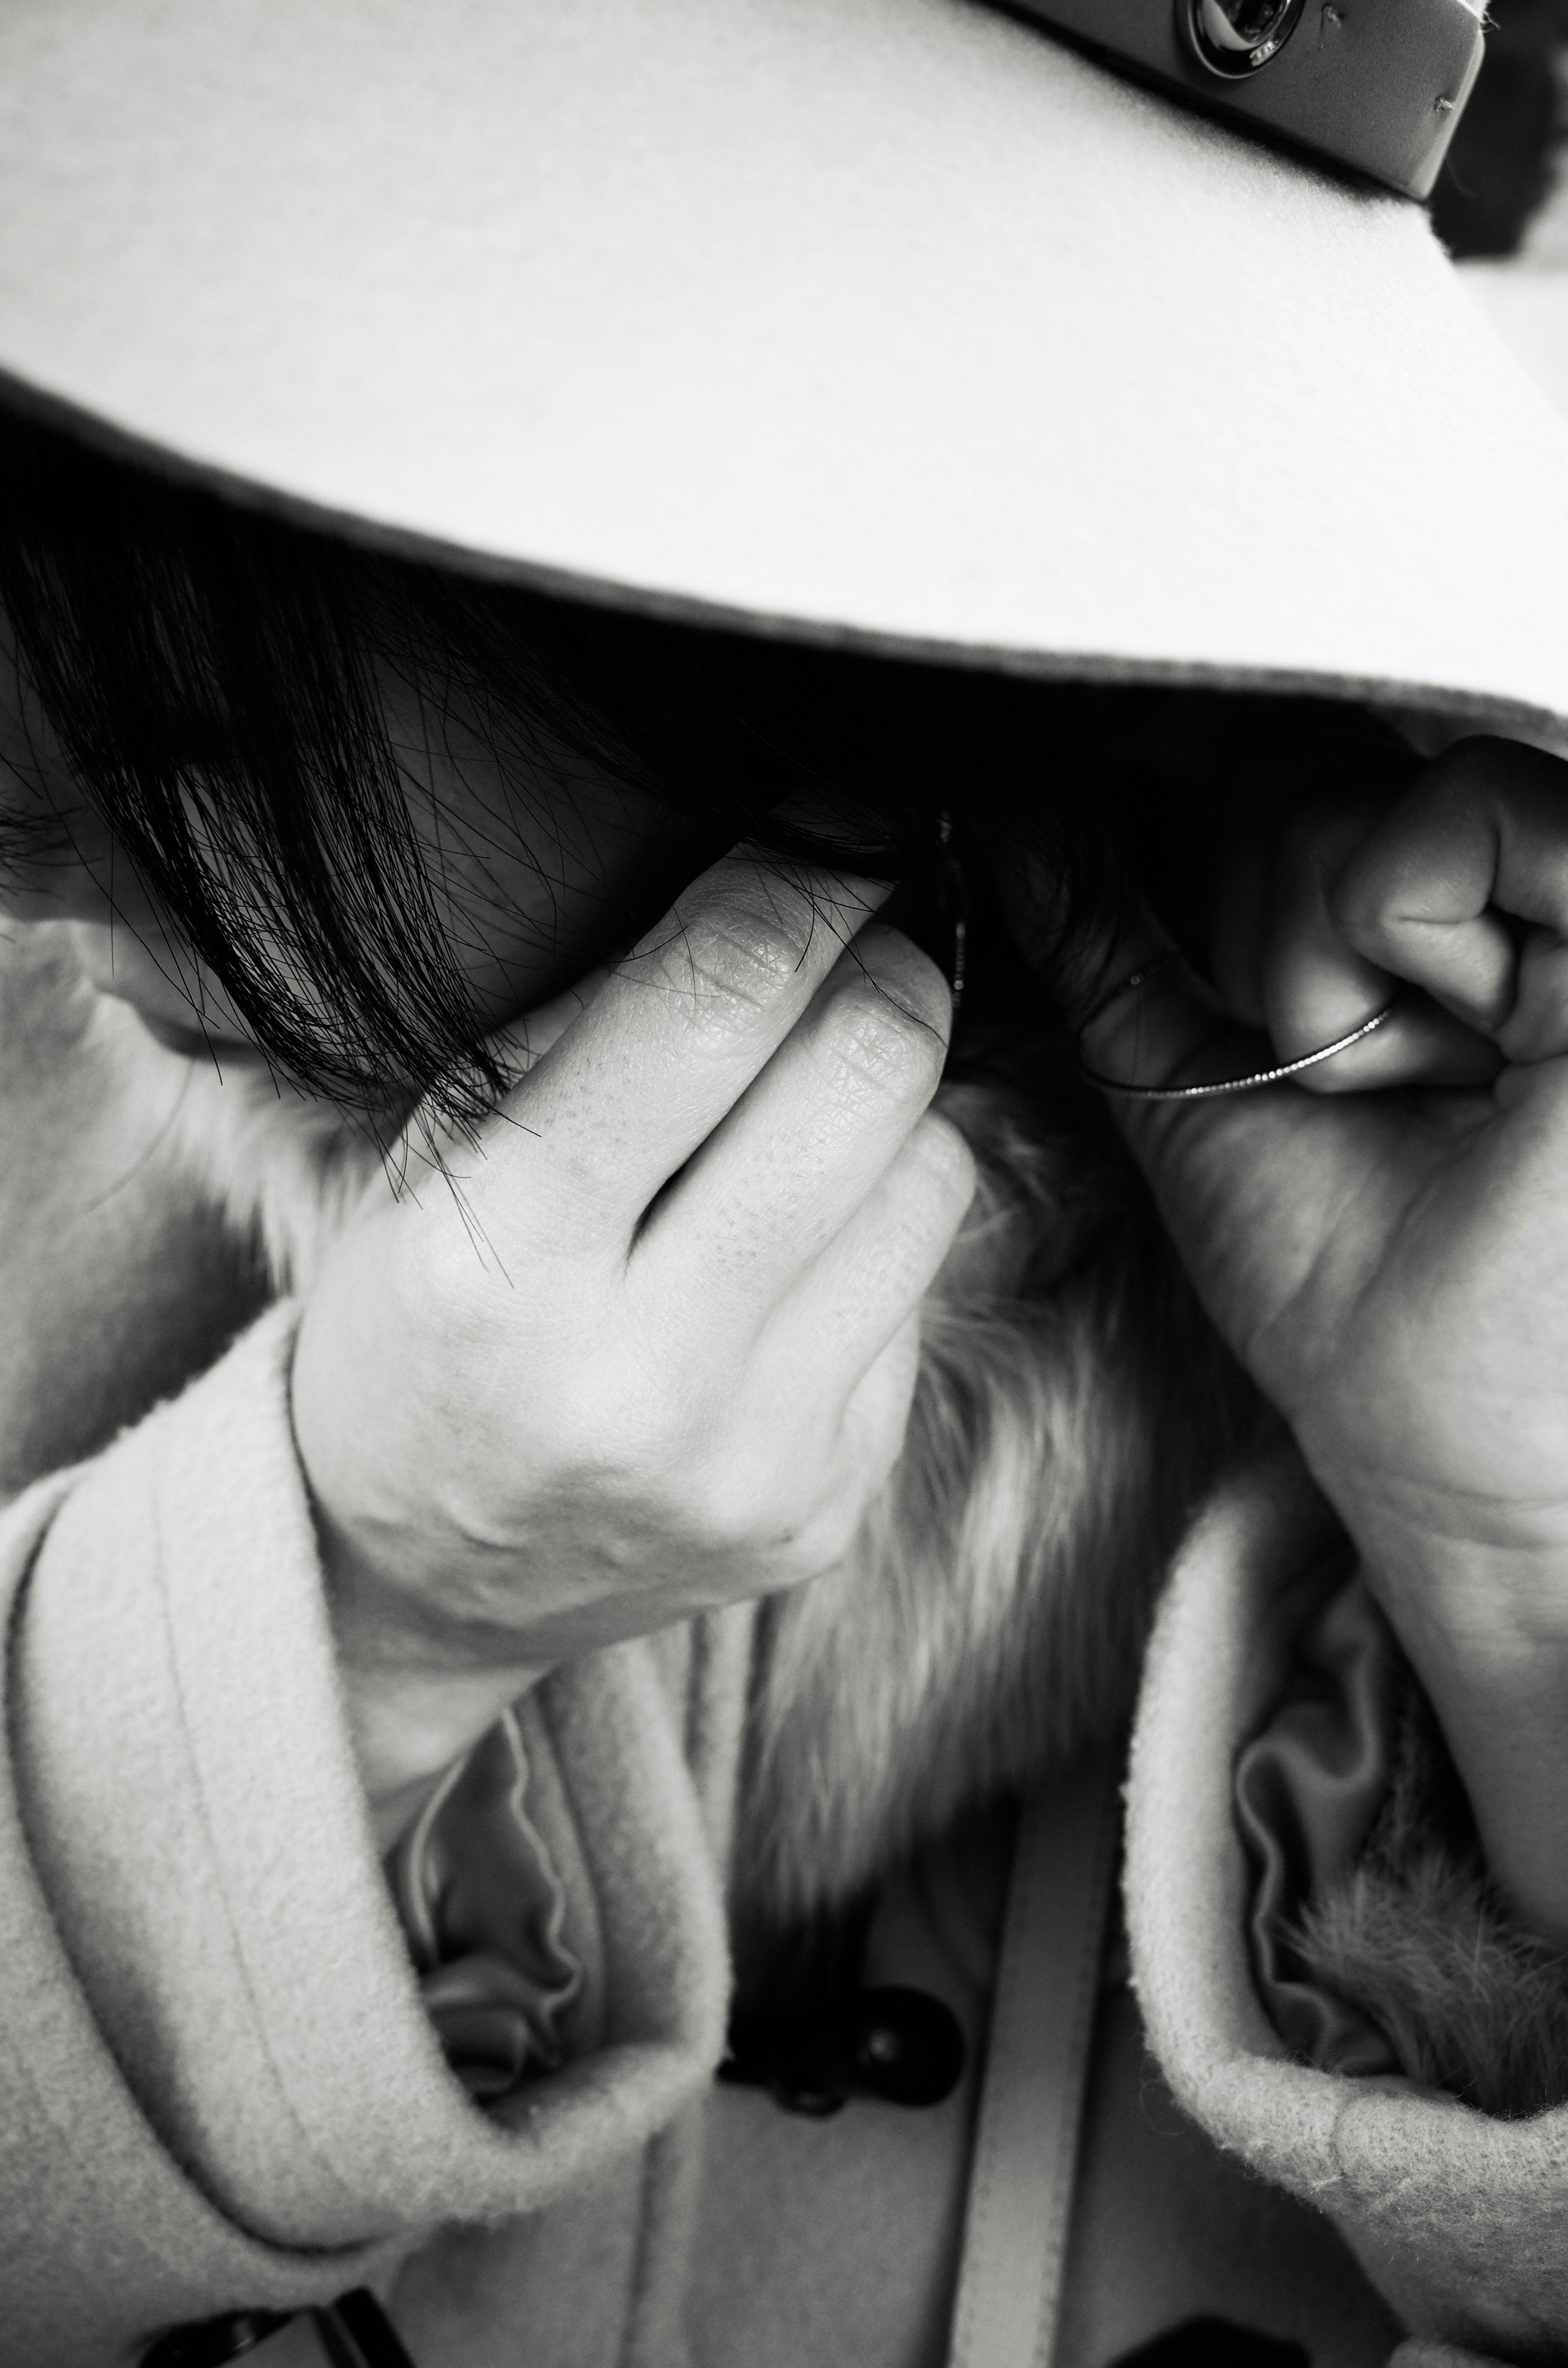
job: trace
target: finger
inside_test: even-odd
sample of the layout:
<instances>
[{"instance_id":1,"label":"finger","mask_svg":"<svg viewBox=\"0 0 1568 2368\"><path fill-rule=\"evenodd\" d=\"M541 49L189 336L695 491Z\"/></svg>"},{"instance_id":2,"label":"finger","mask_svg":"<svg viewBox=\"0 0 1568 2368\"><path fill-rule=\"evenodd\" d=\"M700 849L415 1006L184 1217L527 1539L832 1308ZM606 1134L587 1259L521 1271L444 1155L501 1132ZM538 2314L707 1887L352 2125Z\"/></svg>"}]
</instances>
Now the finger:
<instances>
[{"instance_id":1,"label":"finger","mask_svg":"<svg viewBox=\"0 0 1568 2368\"><path fill-rule=\"evenodd\" d=\"M1499 1036L1513 1012L1519 982L1516 936L1508 919L1533 924L1559 941L1568 933L1568 768L1553 757L1502 741L1479 739L1463 743L1437 761L1348 860L1331 892L1332 911L1349 945L1391 973L1422 986L1445 1008L1477 1030Z\"/></svg>"},{"instance_id":2,"label":"finger","mask_svg":"<svg viewBox=\"0 0 1568 2368\"><path fill-rule=\"evenodd\" d=\"M698 1302L710 1321L721 1300L742 1303L759 1324L870 1194L920 1120L939 1082L950 1019L950 995L936 965L901 933L873 923L839 960L812 1003L768 1064L656 1208L636 1247L632 1261L676 1304Z\"/></svg>"},{"instance_id":3,"label":"finger","mask_svg":"<svg viewBox=\"0 0 1568 2368\"><path fill-rule=\"evenodd\" d=\"M529 1074L595 1000L608 982L612 972L601 965L544 1005L530 1010L494 1033L488 1042L499 1059L519 1079Z\"/></svg>"},{"instance_id":4,"label":"finger","mask_svg":"<svg viewBox=\"0 0 1568 2368\"><path fill-rule=\"evenodd\" d=\"M918 1305L915 1305L883 1348L878 1351L850 1393L840 1422L846 1447L856 1470L861 1512L891 1474L903 1448L911 1406L919 1375L921 1346L921 1318Z\"/></svg>"},{"instance_id":5,"label":"finger","mask_svg":"<svg viewBox=\"0 0 1568 2368\"><path fill-rule=\"evenodd\" d=\"M1261 1031L1238 1021L1223 1001L1175 949L1146 910L1140 910L1098 962L1075 999L1078 1048L1083 1067L1092 1080L1108 1090L1119 1109L1118 1088L1130 1088L1130 1107L1142 1093L1210 1083L1268 1064L1273 1053Z\"/></svg>"},{"instance_id":6,"label":"finger","mask_svg":"<svg viewBox=\"0 0 1568 2368\"><path fill-rule=\"evenodd\" d=\"M1528 1064L1558 1057L1568 1051L1568 953L1554 932L1532 931L1520 951L1514 1008L1497 1035L1498 1046L1511 1064Z\"/></svg>"},{"instance_id":7,"label":"finger","mask_svg":"<svg viewBox=\"0 0 1568 2368\"><path fill-rule=\"evenodd\" d=\"M394 1178L397 1193L417 1200L433 1179L468 1190L475 1179L473 1131L460 1119L449 1118L431 1098L422 1104L410 1124L388 1180ZM526 1077L594 1000L608 981L610 972L600 966L562 994L494 1032L485 1044L504 1071L517 1081Z\"/></svg>"},{"instance_id":8,"label":"finger","mask_svg":"<svg viewBox=\"0 0 1568 2368\"><path fill-rule=\"evenodd\" d=\"M774 1313L760 1351L784 1380L822 1392L828 1402L845 1403L919 1305L944 1261L972 1200L977 1177L973 1157L958 1128L937 1113L926 1112L861 1205Z\"/></svg>"},{"instance_id":9,"label":"finger","mask_svg":"<svg viewBox=\"0 0 1568 2368\"><path fill-rule=\"evenodd\" d=\"M777 866L753 854L729 857L693 883L667 916L615 970L593 1003L572 1023L506 1108L513 1127L498 1138L489 1190L499 1197L518 1165L529 1171L530 1197L547 1194L552 1216L627 1246L652 1200L719 1124L790 1031L837 958L888 892L883 887L824 872Z\"/></svg>"},{"instance_id":10,"label":"finger","mask_svg":"<svg viewBox=\"0 0 1568 2368\"><path fill-rule=\"evenodd\" d=\"M1377 1013L1389 1015L1373 1032L1297 1072L1301 1087L1319 1094L1358 1092L1417 1084L1456 1086L1488 1082L1497 1072L1501 1058L1487 1039L1421 994L1402 994L1400 978L1349 943L1333 905L1332 890L1384 817L1381 809L1341 804L1300 812L1283 834L1271 870L1259 961L1259 1001L1276 1055L1280 1063L1297 1061L1352 1035Z\"/></svg>"},{"instance_id":11,"label":"finger","mask_svg":"<svg viewBox=\"0 0 1568 2368\"><path fill-rule=\"evenodd\" d=\"M1305 1294L1335 1244L1322 1214L1375 1198L1381 1190L1395 1110L1379 1098L1313 1101L1285 1081L1241 1093L1190 1099L1144 1100L1108 1094L1108 1108L1152 1190L1192 1282L1224 1338L1278 1406L1290 1416L1301 1386L1278 1318ZM1094 1068L1120 1076L1134 1059L1149 1081L1185 1084L1239 1077L1271 1064L1268 1038L1236 1025L1186 964L1172 962L1140 991L1137 1020L1108 1012L1085 1033L1085 1056Z\"/></svg>"},{"instance_id":12,"label":"finger","mask_svg":"<svg viewBox=\"0 0 1568 2368\"><path fill-rule=\"evenodd\" d=\"M1277 1345L1278 1315L1307 1285L1324 1249L1317 1212L1377 1188L1376 1161L1393 1116L1377 1102L1314 1103L1282 1083L1250 1091L1193 1099L1142 1100L1108 1091L1107 1107L1153 1193L1187 1269L1221 1333L1279 1406L1290 1413L1295 1384ZM1235 1079L1273 1064L1273 1049L1267 1035L1237 1021L1144 913L1080 964L1070 985L1069 1025L1077 1025L1080 1063L1090 1076L1168 1087ZM1048 941L1040 960L1047 978L1060 987L1061 965Z\"/></svg>"},{"instance_id":13,"label":"finger","mask_svg":"<svg viewBox=\"0 0 1568 2368\"><path fill-rule=\"evenodd\" d=\"M770 1588L813 1577L839 1563L851 1549L869 1508L892 1474L903 1450L920 1366L921 1320L916 1306L860 1374L837 1413L835 1440L826 1460L822 1494L805 1520L792 1530L786 1554L774 1556L767 1574ZM782 1403L792 1403L795 1390L812 1387L812 1375L787 1376L781 1372L773 1387Z\"/></svg>"}]
</instances>

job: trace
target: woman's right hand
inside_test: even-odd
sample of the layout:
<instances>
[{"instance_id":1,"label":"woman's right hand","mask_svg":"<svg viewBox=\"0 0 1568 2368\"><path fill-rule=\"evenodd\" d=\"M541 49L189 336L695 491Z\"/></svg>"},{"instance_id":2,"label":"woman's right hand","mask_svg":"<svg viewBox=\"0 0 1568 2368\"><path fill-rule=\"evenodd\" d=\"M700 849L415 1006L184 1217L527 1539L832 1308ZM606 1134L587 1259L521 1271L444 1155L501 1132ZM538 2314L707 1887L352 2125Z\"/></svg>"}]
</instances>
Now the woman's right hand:
<instances>
[{"instance_id":1,"label":"woman's right hand","mask_svg":"<svg viewBox=\"0 0 1568 2368\"><path fill-rule=\"evenodd\" d=\"M1165 1091L1294 1060L1348 1040L1290 1082L1213 1099L1110 1099L1199 1294L1227 1341L1287 1420L1433 1702L1474 1811L1493 1879L1521 1922L1568 1947L1568 765L1528 747L1478 737L1455 745L1388 808L1326 805L1294 817L1227 916L1218 969L1231 1013L1179 962L1151 963L1159 945L1146 918L1115 955L1110 977L1142 971L1146 985L1103 998L1085 1030L1085 1056L1101 1076Z\"/></svg>"},{"instance_id":2,"label":"woman's right hand","mask_svg":"<svg viewBox=\"0 0 1568 2368\"><path fill-rule=\"evenodd\" d=\"M449 1142L446 1167L366 1212L330 1258L304 1310L293 1369L293 1412L371 1791L383 1794L449 1759L539 1668L719 1604L796 1584L837 1561L902 1446L916 1359L916 1309L971 1201L974 1171L960 1136L927 1109L944 1061L949 998L938 971L904 938L870 918L884 892L827 874L794 876L739 855L708 871L580 1009L471 1146Z\"/></svg>"}]
</instances>

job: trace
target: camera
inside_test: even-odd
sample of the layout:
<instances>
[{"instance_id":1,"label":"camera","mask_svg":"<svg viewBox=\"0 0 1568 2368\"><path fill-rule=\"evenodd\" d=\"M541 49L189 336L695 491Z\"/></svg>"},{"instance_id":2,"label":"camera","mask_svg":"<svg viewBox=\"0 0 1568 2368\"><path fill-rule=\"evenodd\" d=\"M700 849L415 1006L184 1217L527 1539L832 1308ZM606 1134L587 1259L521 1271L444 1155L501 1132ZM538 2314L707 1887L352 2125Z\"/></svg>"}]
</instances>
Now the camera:
<instances>
[{"instance_id":1,"label":"camera","mask_svg":"<svg viewBox=\"0 0 1568 2368\"><path fill-rule=\"evenodd\" d=\"M1479 72L1484 42L1479 10L1463 0L1014 0L1010 12L1039 22L1206 108L1419 200L1429 197L1448 146Z\"/></svg>"}]
</instances>

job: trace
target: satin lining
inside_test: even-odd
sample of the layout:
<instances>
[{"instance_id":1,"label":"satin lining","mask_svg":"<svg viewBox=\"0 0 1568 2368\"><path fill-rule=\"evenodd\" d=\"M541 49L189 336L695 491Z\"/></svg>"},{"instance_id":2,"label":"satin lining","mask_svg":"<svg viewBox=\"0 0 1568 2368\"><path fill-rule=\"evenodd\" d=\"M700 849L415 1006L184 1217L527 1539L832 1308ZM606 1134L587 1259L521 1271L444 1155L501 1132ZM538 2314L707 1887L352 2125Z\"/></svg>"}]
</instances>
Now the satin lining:
<instances>
[{"instance_id":1,"label":"satin lining","mask_svg":"<svg viewBox=\"0 0 1568 2368\"><path fill-rule=\"evenodd\" d=\"M564 2059L559 2020L582 1988L583 1968L563 1940L565 1904L562 1885L525 1805L528 1771L517 1720L507 1712L450 1772L388 1861L388 1877L425 2005L448 2063L476 2102L493 2102L514 2089L530 2072L553 2069Z\"/></svg>"},{"instance_id":2,"label":"satin lining","mask_svg":"<svg viewBox=\"0 0 1568 2368\"><path fill-rule=\"evenodd\" d=\"M1362 1582L1353 1577L1314 1615L1298 1640L1287 1685L1265 1728L1238 1756L1234 1778L1234 1811L1256 1877L1247 1924L1255 1979L1267 2013L1293 2054L1322 2070L1361 2077L1400 2075L1403 2070L1391 2041L1369 2016L1306 1977L1290 1939L1304 1905L1353 1872L1389 1791L1402 1666L1397 1645Z\"/></svg>"},{"instance_id":3,"label":"satin lining","mask_svg":"<svg viewBox=\"0 0 1568 2368\"><path fill-rule=\"evenodd\" d=\"M1358 2077L1397 2077L1405 2071L1388 2035L1365 2013L1307 1976L1291 1939L1304 1906L1353 1873L1389 1791L1403 1664L1396 1643L1363 1584L1354 1577L1335 1588L1298 1637L1287 1682L1265 1727L1239 1752L1234 1773L1234 1810L1255 1877L1246 1926L1255 1979L1267 2016L1292 2054L1323 2070ZM559 2020L581 1989L584 1971L563 1940L564 1892L527 1809L528 1766L516 1720L507 1713L449 1774L388 1862L389 1880L427 2012L450 2066L477 2102L495 2101L533 2072L555 2068L564 2057Z\"/></svg>"}]
</instances>

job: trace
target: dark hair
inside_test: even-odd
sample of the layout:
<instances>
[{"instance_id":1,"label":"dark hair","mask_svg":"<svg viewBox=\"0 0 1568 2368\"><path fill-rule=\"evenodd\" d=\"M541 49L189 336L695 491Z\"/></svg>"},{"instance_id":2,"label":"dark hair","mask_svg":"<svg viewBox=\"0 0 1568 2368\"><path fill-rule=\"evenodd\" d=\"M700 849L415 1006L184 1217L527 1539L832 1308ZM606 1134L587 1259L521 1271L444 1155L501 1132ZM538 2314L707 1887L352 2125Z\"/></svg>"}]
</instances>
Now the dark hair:
<instances>
[{"instance_id":1,"label":"dark hair","mask_svg":"<svg viewBox=\"0 0 1568 2368\"><path fill-rule=\"evenodd\" d=\"M75 778L144 880L281 1069L346 1105L433 1090L449 1116L473 1119L506 1083L486 1050L406 806L381 700L388 674L413 689L431 730L459 712L481 733L525 810L529 771L577 758L658 801L677 825L684 872L743 838L791 861L847 861L869 876L895 881L928 863L944 808L978 852L1032 838L1065 883L1059 928L1107 894L1109 848L1119 838L1183 926L1196 927L1215 840L1271 781L1285 795L1409 763L1390 733L1336 702L1036 682L684 626L552 598L369 550L100 452L34 417L0 412L0 603L12 620L22 677L48 717ZM652 909L606 916L606 946L655 919L670 882L651 881ZM824 820L813 833L781 826L774 809L805 791ZM502 817L526 844L526 815Z\"/></svg>"}]
</instances>

